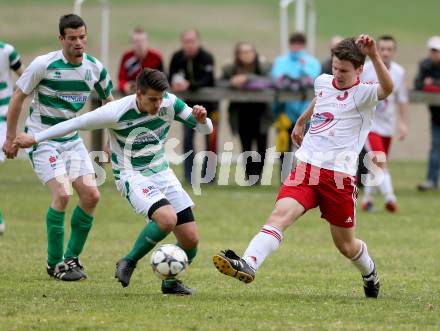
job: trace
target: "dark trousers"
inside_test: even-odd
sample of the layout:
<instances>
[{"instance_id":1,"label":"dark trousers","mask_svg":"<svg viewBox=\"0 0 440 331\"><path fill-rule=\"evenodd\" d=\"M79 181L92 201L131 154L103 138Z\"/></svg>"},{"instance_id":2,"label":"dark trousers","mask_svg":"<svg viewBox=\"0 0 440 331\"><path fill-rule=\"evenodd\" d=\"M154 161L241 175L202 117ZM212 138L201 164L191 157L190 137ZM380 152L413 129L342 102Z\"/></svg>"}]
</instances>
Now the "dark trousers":
<instances>
[{"instance_id":1,"label":"dark trousers","mask_svg":"<svg viewBox=\"0 0 440 331\"><path fill-rule=\"evenodd\" d=\"M251 111L243 111L245 110L238 111L238 130L243 152L255 150L251 145L255 142L256 146L256 150L260 156L261 156L261 161L253 162L251 156L246 159L245 172L246 179L249 179L249 175L258 175L260 181L263 170L265 155L266 155L267 141L267 134L261 132L261 118L265 110L256 107Z\"/></svg>"}]
</instances>

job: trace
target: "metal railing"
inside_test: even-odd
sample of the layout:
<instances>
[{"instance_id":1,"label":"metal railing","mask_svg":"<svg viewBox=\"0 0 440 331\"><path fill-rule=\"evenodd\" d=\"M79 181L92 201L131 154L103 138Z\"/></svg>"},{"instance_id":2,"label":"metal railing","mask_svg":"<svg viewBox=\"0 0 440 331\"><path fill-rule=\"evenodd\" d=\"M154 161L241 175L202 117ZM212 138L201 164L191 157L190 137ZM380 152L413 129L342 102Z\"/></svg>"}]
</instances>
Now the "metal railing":
<instances>
[{"instance_id":1,"label":"metal railing","mask_svg":"<svg viewBox=\"0 0 440 331\"><path fill-rule=\"evenodd\" d=\"M242 103L255 102L270 103L276 101L283 101L281 102L309 99L313 98L314 92L311 88L303 92L298 92L272 89L254 90L245 90L233 89L226 87L208 87L201 88L196 91L188 91L175 94L184 100L191 100L191 102L216 102L225 101ZM410 90L409 95L410 103L417 104L426 104L440 106L440 93L428 93L420 91ZM103 130L93 130L91 138L91 144L92 150L102 150L103 142ZM100 107L102 103L94 92L91 101L91 105L92 109ZM121 94L116 90L113 94L115 98L120 98Z\"/></svg>"}]
</instances>

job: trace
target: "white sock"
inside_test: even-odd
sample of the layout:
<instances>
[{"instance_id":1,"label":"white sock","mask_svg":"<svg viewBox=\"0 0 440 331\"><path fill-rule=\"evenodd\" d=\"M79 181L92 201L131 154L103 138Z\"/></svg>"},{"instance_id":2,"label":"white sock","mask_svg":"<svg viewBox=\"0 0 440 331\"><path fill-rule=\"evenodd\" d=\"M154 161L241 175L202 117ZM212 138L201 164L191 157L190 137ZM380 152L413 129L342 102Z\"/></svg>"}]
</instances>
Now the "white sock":
<instances>
[{"instance_id":1,"label":"white sock","mask_svg":"<svg viewBox=\"0 0 440 331\"><path fill-rule=\"evenodd\" d=\"M359 242L361 242L361 246L359 251L356 255L356 256L351 259L352 262L359 271L361 272L362 276L365 276L370 275L374 268L374 263L370 256L369 256L366 244L362 241Z\"/></svg>"},{"instance_id":2,"label":"white sock","mask_svg":"<svg viewBox=\"0 0 440 331\"><path fill-rule=\"evenodd\" d=\"M372 200L372 196L375 194L377 187L377 186L372 185L372 180L370 180L370 178L372 175L372 173L370 171L368 175L366 178L364 185L364 191L365 195L364 197L364 201L370 201Z\"/></svg>"},{"instance_id":3,"label":"white sock","mask_svg":"<svg viewBox=\"0 0 440 331\"><path fill-rule=\"evenodd\" d=\"M264 225L260 231L251 241L243 256L243 258L253 269L257 270L261 265L267 256L271 253L277 249L282 240L283 236L282 232L278 229L272 226L268 225Z\"/></svg>"},{"instance_id":4,"label":"white sock","mask_svg":"<svg viewBox=\"0 0 440 331\"><path fill-rule=\"evenodd\" d=\"M382 194L383 195L386 202L392 201L395 202L396 200L396 196L395 198L392 182L392 180L389 172L388 169L384 169L383 171L384 175L384 178L382 182L379 186L379 189Z\"/></svg>"}]
</instances>

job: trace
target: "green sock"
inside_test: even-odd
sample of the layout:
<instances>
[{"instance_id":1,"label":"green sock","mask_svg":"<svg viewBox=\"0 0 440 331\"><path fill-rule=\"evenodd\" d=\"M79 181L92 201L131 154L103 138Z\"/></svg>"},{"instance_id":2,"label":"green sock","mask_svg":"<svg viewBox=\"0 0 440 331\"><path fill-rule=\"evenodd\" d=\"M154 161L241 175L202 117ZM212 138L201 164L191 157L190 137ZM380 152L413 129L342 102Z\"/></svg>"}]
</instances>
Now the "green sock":
<instances>
[{"instance_id":1,"label":"green sock","mask_svg":"<svg viewBox=\"0 0 440 331\"><path fill-rule=\"evenodd\" d=\"M0 224L4 223L3 222L3 217L1 209L0 210Z\"/></svg>"},{"instance_id":2,"label":"green sock","mask_svg":"<svg viewBox=\"0 0 440 331\"><path fill-rule=\"evenodd\" d=\"M165 238L169 234L162 231L159 227L156 222L150 220L143 229L139 235L132 249L125 258L136 262L146 255L151 249L153 249L156 244Z\"/></svg>"},{"instance_id":3,"label":"green sock","mask_svg":"<svg viewBox=\"0 0 440 331\"><path fill-rule=\"evenodd\" d=\"M89 232L92 226L93 216L88 214L84 211L77 205L72 215L71 222L71 232L69 240L66 251L65 258L74 258L78 257L81 253L84 247Z\"/></svg>"},{"instance_id":4,"label":"green sock","mask_svg":"<svg viewBox=\"0 0 440 331\"><path fill-rule=\"evenodd\" d=\"M48 253L48 259L47 261L48 265L52 267L59 263L63 261L64 231L64 217L65 213L53 209L49 207L46 218L47 231L48 247L47 251Z\"/></svg>"},{"instance_id":5,"label":"green sock","mask_svg":"<svg viewBox=\"0 0 440 331\"><path fill-rule=\"evenodd\" d=\"M185 248L178 242L176 245L184 250L188 258L188 263L191 264L197 253L197 247L187 249ZM167 286L171 285L177 281L174 279L170 279L168 280L164 280L165 286Z\"/></svg>"},{"instance_id":6,"label":"green sock","mask_svg":"<svg viewBox=\"0 0 440 331\"><path fill-rule=\"evenodd\" d=\"M188 258L188 263L191 264L191 263L195 257L197 253L197 247L191 248L188 249L183 247L180 243L177 243L176 245L184 250Z\"/></svg>"}]
</instances>

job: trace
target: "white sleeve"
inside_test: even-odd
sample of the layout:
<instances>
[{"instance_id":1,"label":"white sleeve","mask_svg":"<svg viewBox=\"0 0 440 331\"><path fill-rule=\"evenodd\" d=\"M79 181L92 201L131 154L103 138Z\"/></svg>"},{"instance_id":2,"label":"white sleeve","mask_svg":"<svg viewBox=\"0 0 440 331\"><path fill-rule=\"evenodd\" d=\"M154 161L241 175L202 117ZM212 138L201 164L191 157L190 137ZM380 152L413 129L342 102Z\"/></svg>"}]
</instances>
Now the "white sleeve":
<instances>
[{"instance_id":1,"label":"white sleeve","mask_svg":"<svg viewBox=\"0 0 440 331\"><path fill-rule=\"evenodd\" d=\"M195 128L196 131L201 133L205 135L212 133L213 129L213 127L211 119L207 118L205 123L204 124L198 123L197 124Z\"/></svg>"},{"instance_id":2,"label":"white sleeve","mask_svg":"<svg viewBox=\"0 0 440 331\"><path fill-rule=\"evenodd\" d=\"M379 102L378 95L379 84L373 83L363 83L361 82L358 89L358 92L355 97L356 99L357 106L362 108L366 107L367 108L375 107L378 103Z\"/></svg>"},{"instance_id":3,"label":"white sleeve","mask_svg":"<svg viewBox=\"0 0 440 331\"><path fill-rule=\"evenodd\" d=\"M116 108L111 106L114 103L109 103L99 108L77 117L60 123L38 133L34 136L36 143L50 139L61 137L78 130L92 130L104 128L110 128L117 123L119 117L119 113Z\"/></svg>"},{"instance_id":4,"label":"white sleeve","mask_svg":"<svg viewBox=\"0 0 440 331\"><path fill-rule=\"evenodd\" d=\"M405 72L403 71L397 86L398 88L398 102L404 104L408 103L409 101L408 94L408 90L405 79Z\"/></svg>"},{"instance_id":5,"label":"white sleeve","mask_svg":"<svg viewBox=\"0 0 440 331\"><path fill-rule=\"evenodd\" d=\"M16 84L18 88L19 88L27 95L31 94L35 88L40 82L43 79L46 66L41 57L38 57L32 61L29 66L25 69L23 73L17 81Z\"/></svg>"}]
</instances>

